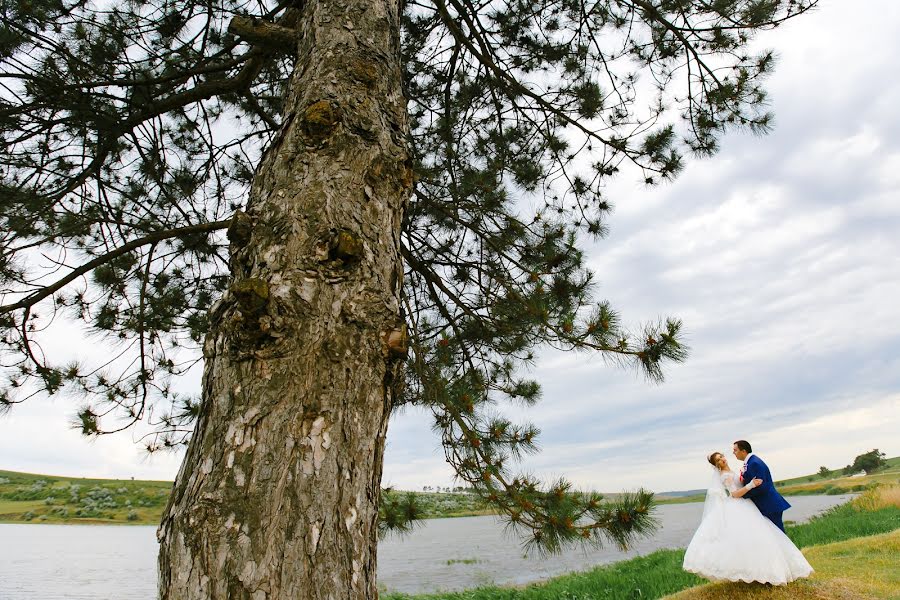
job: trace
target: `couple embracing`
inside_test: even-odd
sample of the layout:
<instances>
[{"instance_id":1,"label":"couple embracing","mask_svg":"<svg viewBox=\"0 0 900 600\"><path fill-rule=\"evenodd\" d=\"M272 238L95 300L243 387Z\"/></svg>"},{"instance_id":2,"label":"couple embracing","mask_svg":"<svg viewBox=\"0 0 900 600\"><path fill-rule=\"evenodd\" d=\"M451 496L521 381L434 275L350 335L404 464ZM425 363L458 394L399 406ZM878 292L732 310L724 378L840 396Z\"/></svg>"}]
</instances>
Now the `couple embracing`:
<instances>
[{"instance_id":1,"label":"couple embracing","mask_svg":"<svg viewBox=\"0 0 900 600\"><path fill-rule=\"evenodd\" d=\"M802 554L783 531L782 512L791 506L776 490L768 467L753 451L748 441L740 440L733 445L734 456L744 463L739 472L733 472L724 456L717 451L707 457L711 467L711 477L701 522L685 554L683 568L711 580L755 582L782 585L799 578L807 577L814 571Z\"/></svg>"}]
</instances>

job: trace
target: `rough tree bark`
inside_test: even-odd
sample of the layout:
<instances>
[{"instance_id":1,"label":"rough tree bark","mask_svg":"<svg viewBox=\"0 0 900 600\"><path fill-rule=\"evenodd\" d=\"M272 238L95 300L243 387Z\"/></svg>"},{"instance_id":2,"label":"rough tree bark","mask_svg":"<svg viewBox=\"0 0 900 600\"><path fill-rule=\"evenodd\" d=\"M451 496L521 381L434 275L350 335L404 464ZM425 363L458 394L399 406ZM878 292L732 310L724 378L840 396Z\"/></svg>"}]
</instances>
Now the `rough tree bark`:
<instances>
[{"instance_id":1,"label":"rough tree bark","mask_svg":"<svg viewBox=\"0 0 900 600\"><path fill-rule=\"evenodd\" d=\"M228 599L376 598L377 514L384 444L392 395L405 349L405 332L400 315L402 265L399 251L401 222L412 179L408 156L406 104L401 91L398 0L310 1L304 5L298 19L298 58L288 92L283 129L262 160L251 190L247 213L237 213L229 230L233 282L229 291L213 309L204 349L205 365L201 414L158 532L161 600Z\"/></svg>"}]
</instances>

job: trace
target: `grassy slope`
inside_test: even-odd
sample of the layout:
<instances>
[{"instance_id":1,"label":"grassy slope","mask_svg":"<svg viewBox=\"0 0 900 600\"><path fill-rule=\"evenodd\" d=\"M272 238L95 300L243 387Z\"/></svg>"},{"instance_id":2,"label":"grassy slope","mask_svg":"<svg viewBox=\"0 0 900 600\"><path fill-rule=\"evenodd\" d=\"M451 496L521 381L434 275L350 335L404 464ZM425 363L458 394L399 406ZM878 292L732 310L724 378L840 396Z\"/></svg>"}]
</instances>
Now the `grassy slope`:
<instances>
[{"instance_id":1,"label":"grassy slope","mask_svg":"<svg viewBox=\"0 0 900 600\"><path fill-rule=\"evenodd\" d=\"M779 482L778 490L787 495L804 495L828 493L843 493L849 491L859 491L861 486L869 487L874 484L885 485L897 484L900 480L900 456L887 460L888 465L884 468L871 475L852 477L843 476L840 470L827 477L823 478L817 475L812 475Z\"/></svg>"},{"instance_id":2,"label":"grassy slope","mask_svg":"<svg viewBox=\"0 0 900 600\"><path fill-rule=\"evenodd\" d=\"M804 524L790 527L787 532L807 556L817 571L816 577L809 582L792 584L786 587L787 594L772 598L794 598L789 592L797 588L823 591L823 595L795 596L799 598L900 598L900 582L895 574L885 579L882 574L894 571L900 572L900 554L894 551L900 538L900 487L884 490L872 490L848 504L834 508ZM703 585L706 581L681 570L685 550L661 550L643 557L599 567L590 571L565 575L544 582L521 587L487 587L466 591L412 596L403 594L381 594L382 600L562 600L657 599L690 588L690 593L705 594L707 589L722 587L725 591L713 596L700 595L695 598L722 600L729 598L769 598L764 595L728 595L736 589L742 593L768 593L772 588L754 584L715 586ZM870 570L865 562L841 567L842 555L851 560L876 560ZM855 596L857 589L887 590L884 595ZM883 578L886 583L873 586L868 578ZM682 596L691 599L695 596Z\"/></svg>"},{"instance_id":3,"label":"grassy slope","mask_svg":"<svg viewBox=\"0 0 900 600\"><path fill-rule=\"evenodd\" d=\"M781 600L834 599L848 600L878 598L888 599L900 597L900 529L889 533L811 547L804 553L816 571L810 579L798 581L784 587L774 587L757 584L720 583L700 586L666 597L666 600L753 600L762 599Z\"/></svg>"},{"instance_id":4,"label":"grassy slope","mask_svg":"<svg viewBox=\"0 0 900 600\"><path fill-rule=\"evenodd\" d=\"M13 472L0 470L0 522L95 523L158 524L162 511L173 483L166 481L96 479L72 478Z\"/></svg>"},{"instance_id":5,"label":"grassy slope","mask_svg":"<svg viewBox=\"0 0 900 600\"><path fill-rule=\"evenodd\" d=\"M781 481L780 483L785 486L800 485L804 485L809 482L809 478L815 481L828 481L843 478L842 473L842 468L838 468L833 471L833 475L823 479L817 473ZM893 457L895 458L886 459L887 469L896 472L900 469L900 457Z\"/></svg>"},{"instance_id":6,"label":"grassy slope","mask_svg":"<svg viewBox=\"0 0 900 600\"><path fill-rule=\"evenodd\" d=\"M94 523L148 525L158 525L172 486L171 481L88 479L31 474L0 470L0 523L70 523L83 524ZM426 518L467 516L491 514L483 502L474 495L462 493L415 492Z\"/></svg>"}]
</instances>

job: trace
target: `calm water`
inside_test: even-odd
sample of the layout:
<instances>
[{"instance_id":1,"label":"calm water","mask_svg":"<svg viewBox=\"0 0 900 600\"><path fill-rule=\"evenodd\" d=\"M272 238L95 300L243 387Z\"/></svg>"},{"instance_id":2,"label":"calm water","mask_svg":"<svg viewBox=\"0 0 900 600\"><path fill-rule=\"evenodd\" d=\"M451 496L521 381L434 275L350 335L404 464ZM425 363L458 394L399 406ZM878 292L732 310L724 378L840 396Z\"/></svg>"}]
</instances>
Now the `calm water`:
<instances>
[{"instance_id":1,"label":"calm water","mask_svg":"<svg viewBox=\"0 0 900 600\"><path fill-rule=\"evenodd\" d=\"M683 547L688 544L702 514L702 503L660 506L658 512L662 527L656 536L623 553L611 548L584 552L575 549L548 559L525 558L518 540L505 534L502 524L493 517L478 517L430 520L407 537L386 539L379 546L379 588L412 593L473 587L490 583L505 584L524 583L620 560L659 549ZM0 600L154 600L156 588L156 543L154 527L122 526L24 525L0 525ZM800 522L846 500L851 496L810 496L789 498L794 507L784 515L787 520Z\"/></svg>"}]
</instances>

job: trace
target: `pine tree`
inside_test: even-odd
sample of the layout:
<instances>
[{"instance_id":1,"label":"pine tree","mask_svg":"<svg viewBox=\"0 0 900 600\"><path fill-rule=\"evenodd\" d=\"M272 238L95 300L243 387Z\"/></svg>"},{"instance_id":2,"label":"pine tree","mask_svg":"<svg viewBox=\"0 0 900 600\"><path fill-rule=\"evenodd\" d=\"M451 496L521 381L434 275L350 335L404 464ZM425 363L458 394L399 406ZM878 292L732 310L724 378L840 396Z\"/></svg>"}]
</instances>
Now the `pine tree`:
<instances>
[{"instance_id":1,"label":"pine tree","mask_svg":"<svg viewBox=\"0 0 900 600\"><path fill-rule=\"evenodd\" d=\"M147 449L189 447L159 531L161 599L375 597L375 549L378 530L407 527L417 515L415 503L396 493L378 504L384 443L390 410L411 403L431 410L448 459L464 483L490 501L541 550L553 552L570 543L626 543L652 529L651 496L643 490L609 503L562 480L546 484L515 472L515 460L536 450L537 427L497 417L496 402L537 402L541 388L526 373L539 347L591 352L638 368L658 382L665 363L686 357L676 318L628 330L610 304L597 300L580 244L604 235L611 202L603 187L618 171L639 172L648 185L673 179L687 154L710 155L730 127L763 132L771 125L762 83L774 65L773 52L751 52L753 36L811 8L816 0L604 0L367 2L188 0L13 0L0 7L0 135L0 294L4 385L0 407L68 389L85 398L75 422L87 436L105 435L144 421L154 428ZM105 363L67 362L42 351L41 340L63 319L81 323L109 349ZM171 382L203 357L204 379L199 397L175 394Z\"/></svg>"}]
</instances>

